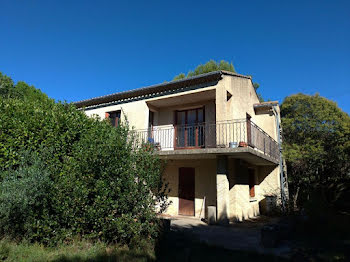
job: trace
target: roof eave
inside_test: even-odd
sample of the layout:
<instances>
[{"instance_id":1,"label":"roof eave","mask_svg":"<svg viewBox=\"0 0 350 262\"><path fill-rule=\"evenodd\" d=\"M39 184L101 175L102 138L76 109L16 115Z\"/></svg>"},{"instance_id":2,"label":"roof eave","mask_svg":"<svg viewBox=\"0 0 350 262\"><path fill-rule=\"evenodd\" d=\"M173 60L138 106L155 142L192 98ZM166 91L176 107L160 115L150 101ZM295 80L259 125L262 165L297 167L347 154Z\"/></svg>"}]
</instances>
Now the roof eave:
<instances>
[{"instance_id":1,"label":"roof eave","mask_svg":"<svg viewBox=\"0 0 350 262\"><path fill-rule=\"evenodd\" d=\"M88 107L96 105L103 104L119 100L135 97L143 96L149 94L173 90L188 86L191 86L204 83L221 80L222 75L228 75L250 79L251 77L227 71L222 70L216 71L183 79L150 86L131 90L120 92L112 94L74 102L77 108Z\"/></svg>"}]
</instances>

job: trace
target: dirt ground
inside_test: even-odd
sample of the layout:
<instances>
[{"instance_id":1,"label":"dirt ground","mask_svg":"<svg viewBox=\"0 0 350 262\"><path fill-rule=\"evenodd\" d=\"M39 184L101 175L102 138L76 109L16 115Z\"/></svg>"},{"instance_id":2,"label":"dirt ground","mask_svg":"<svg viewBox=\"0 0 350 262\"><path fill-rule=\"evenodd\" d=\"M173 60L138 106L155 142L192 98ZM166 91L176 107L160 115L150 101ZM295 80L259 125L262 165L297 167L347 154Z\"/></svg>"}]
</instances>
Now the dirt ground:
<instances>
[{"instance_id":1,"label":"dirt ground","mask_svg":"<svg viewBox=\"0 0 350 262\"><path fill-rule=\"evenodd\" d=\"M252 251L263 254L271 254L283 257L287 257L290 252L290 248L287 244L281 245L275 248L264 248L261 244L261 231L262 227L268 224L274 224L279 222L279 218L274 218L262 216L258 218L248 220L244 222L239 222L231 223L227 226L215 225L209 225L195 218L177 216L171 218L171 231L176 232L180 232L193 239L201 243L216 247L224 248L230 250Z\"/></svg>"}]
</instances>

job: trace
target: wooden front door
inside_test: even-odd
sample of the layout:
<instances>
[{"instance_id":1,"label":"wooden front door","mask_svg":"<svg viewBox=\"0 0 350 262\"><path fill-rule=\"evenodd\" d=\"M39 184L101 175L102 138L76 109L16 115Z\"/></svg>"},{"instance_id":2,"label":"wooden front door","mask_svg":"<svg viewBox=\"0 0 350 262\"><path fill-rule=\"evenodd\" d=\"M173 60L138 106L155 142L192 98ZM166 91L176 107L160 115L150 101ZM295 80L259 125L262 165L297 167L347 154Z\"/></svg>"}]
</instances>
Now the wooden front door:
<instances>
[{"instance_id":1,"label":"wooden front door","mask_svg":"<svg viewBox=\"0 0 350 262\"><path fill-rule=\"evenodd\" d=\"M248 177L249 181L249 193L250 197L255 197L255 173L254 169L249 168L248 171L249 179Z\"/></svg>"},{"instance_id":2,"label":"wooden front door","mask_svg":"<svg viewBox=\"0 0 350 262\"><path fill-rule=\"evenodd\" d=\"M195 194L195 169L193 168L186 168L182 167L184 168L179 168L179 186L178 190L179 200L179 212L178 210L179 215L183 215L194 216L195 212L194 208L195 208L194 204Z\"/></svg>"}]
</instances>

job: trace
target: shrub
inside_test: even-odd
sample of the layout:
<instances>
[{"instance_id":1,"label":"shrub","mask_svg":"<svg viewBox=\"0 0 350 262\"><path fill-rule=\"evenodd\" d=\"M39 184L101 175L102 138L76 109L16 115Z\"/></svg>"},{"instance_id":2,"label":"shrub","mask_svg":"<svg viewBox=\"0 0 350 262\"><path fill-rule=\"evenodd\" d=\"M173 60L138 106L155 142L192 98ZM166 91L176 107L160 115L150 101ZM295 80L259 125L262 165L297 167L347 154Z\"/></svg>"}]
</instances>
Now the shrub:
<instances>
[{"instance_id":1,"label":"shrub","mask_svg":"<svg viewBox=\"0 0 350 262\"><path fill-rule=\"evenodd\" d=\"M24 154L25 158L17 170L11 170L7 172L2 172L3 181L0 185L0 232L5 235L15 238L25 237L34 240L48 240L47 235L50 231L50 216L49 212L50 200L50 195L53 183L50 179L49 174L41 160L33 154ZM29 160L32 159L33 163L28 163Z\"/></svg>"},{"instance_id":2,"label":"shrub","mask_svg":"<svg viewBox=\"0 0 350 262\"><path fill-rule=\"evenodd\" d=\"M0 76L0 86L5 86L7 91L0 93L0 160L0 178L1 222L3 233L12 237L23 238L48 244L71 240L77 235L91 239L99 239L109 242L129 243L140 237L152 238L157 234L157 223L155 209L156 204L166 205L166 199L161 177L161 163L152 150L148 151L143 147L135 148L135 139L127 126L113 127L106 121L102 121L96 118L90 118L70 104L56 103L38 90L23 83L11 87L11 81L6 80L6 85L2 85Z\"/></svg>"},{"instance_id":3,"label":"shrub","mask_svg":"<svg viewBox=\"0 0 350 262\"><path fill-rule=\"evenodd\" d=\"M111 128L108 123L93 125L73 147L72 156L68 158L62 171L66 175L57 180L57 201L58 213L62 214L63 223L69 228L74 228L76 232L88 238L97 238L107 241L117 241L129 243L134 237L144 236L149 237L154 236L157 232L154 206L162 195L160 189L162 185L160 177L161 169L160 161L150 152L146 152L143 148L133 149L134 140L129 135L128 127Z\"/></svg>"}]
</instances>

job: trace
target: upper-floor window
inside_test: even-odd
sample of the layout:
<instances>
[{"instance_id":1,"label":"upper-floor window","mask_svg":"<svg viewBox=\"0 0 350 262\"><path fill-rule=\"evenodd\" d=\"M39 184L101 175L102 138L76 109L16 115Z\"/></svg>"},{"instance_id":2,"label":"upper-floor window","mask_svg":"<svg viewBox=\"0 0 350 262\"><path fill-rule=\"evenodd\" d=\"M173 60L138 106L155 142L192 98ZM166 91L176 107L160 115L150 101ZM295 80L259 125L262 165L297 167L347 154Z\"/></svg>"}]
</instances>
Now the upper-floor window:
<instances>
[{"instance_id":1,"label":"upper-floor window","mask_svg":"<svg viewBox=\"0 0 350 262\"><path fill-rule=\"evenodd\" d=\"M202 124L204 121L204 108L198 108L196 109L184 110L180 111L176 111L176 125L191 125Z\"/></svg>"},{"instance_id":2,"label":"upper-floor window","mask_svg":"<svg viewBox=\"0 0 350 262\"><path fill-rule=\"evenodd\" d=\"M118 111L106 112L106 118L109 118L110 121L112 126L117 127L120 123L121 112L119 109Z\"/></svg>"},{"instance_id":3,"label":"upper-floor window","mask_svg":"<svg viewBox=\"0 0 350 262\"><path fill-rule=\"evenodd\" d=\"M204 147L205 129L203 124L204 122L204 108L198 108L196 109L184 110L180 111L176 111L175 118L175 140L176 142L175 146L177 149L181 148Z\"/></svg>"}]
</instances>

